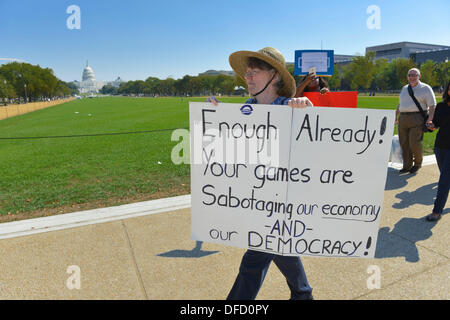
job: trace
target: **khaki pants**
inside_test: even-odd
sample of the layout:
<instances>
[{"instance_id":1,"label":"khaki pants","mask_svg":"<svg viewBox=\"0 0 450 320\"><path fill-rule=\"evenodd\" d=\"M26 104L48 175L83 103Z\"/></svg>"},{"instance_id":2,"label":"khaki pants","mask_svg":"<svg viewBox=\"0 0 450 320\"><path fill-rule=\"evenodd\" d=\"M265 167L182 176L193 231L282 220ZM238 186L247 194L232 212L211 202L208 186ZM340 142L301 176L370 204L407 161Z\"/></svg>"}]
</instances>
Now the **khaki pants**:
<instances>
[{"instance_id":1,"label":"khaki pants","mask_svg":"<svg viewBox=\"0 0 450 320\"><path fill-rule=\"evenodd\" d=\"M422 126L424 122L422 115L418 112L417 113L400 113L399 118L398 129L398 133L400 145L402 150L403 162L403 169L410 169L413 165L421 167L423 159L423 149L422 145L423 135Z\"/></svg>"}]
</instances>

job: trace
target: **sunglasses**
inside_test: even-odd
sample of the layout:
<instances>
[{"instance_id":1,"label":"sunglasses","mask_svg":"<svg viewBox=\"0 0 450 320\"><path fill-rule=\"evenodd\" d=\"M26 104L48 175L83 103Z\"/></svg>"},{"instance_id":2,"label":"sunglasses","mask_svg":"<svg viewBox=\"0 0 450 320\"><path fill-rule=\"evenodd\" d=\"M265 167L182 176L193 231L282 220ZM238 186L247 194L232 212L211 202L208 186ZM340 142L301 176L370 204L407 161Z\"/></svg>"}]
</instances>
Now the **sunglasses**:
<instances>
[{"instance_id":1,"label":"sunglasses","mask_svg":"<svg viewBox=\"0 0 450 320\"><path fill-rule=\"evenodd\" d=\"M416 74L412 73L414 74L408 74L408 77L417 77L420 75Z\"/></svg>"}]
</instances>

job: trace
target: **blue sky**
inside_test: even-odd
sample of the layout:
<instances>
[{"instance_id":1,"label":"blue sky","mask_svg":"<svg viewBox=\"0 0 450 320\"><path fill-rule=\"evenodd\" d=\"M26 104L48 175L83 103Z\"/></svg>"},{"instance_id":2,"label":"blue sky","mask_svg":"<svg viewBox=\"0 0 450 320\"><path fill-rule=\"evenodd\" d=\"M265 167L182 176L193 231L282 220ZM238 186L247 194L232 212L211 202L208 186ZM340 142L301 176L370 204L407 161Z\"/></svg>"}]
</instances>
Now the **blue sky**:
<instances>
[{"instance_id":1,"label":"blue sky","mask_svg":"<svg viewBox=\"0 0 450 320\"><path fill-rule=\"evenodd\" d=\"M209 69L231 70L228 61L229 53L240 50L258 50L266 46L276 47L283 53L287 61L293 61L295 49L321 49L334 50L336 54L364 54L366 46L405 41L450 45L450 27L448 21L450 2L446 0L432 0L428 1L340 0L307 1L297 0L90 0L28 0L0 0L0 58L14 58L53 69L56 76L65 81L81 80L81 75L87 59L98 80L108 81L120 77L125 80L146 79L149 75L164 79L170 76L176 79L188 74L194 76ZM66 11L70 5L77 5L81 10L80 29L68 30L66 22L70 15ZM380 29L369 29L365 23L371 15L365 11L371 4L380 7Z\"/></svg>"}]
</instances>

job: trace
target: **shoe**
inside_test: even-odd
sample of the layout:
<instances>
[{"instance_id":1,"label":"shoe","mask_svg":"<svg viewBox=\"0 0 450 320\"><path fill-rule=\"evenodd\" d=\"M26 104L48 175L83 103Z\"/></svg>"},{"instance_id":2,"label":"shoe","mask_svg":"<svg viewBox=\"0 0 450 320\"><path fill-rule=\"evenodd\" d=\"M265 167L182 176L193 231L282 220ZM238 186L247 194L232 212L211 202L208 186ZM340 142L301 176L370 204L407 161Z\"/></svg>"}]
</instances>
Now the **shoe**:
<instances>
[{"instance_id":1,"label":"shoe","mask_svg":"<svg viewBox=\"0 0 450 320\"><path fill-rule=\"evenodd\" d=\"M441 214L438 214L438 215L431 213L433 214L428 215L426 218L427 221L433 221L431 222L438 221L440 218L441 220Z\"/></svg>"},{"instance_id":2,"label":"shoe","mask_svg":"<svg viewBox=\"0 0 450 320\"><path fill-rule=\"evenodd\" d=\"M404 168L400 170L399 169L399 174L401 174L409 172L411 169L412 168L408 169Z\"/></svg>"},{"instance_id":3,"label":"shoe","mask_svg":"<svg viewBox=\"0 0 450 320\"><path fill-rule=\"evenodd\" d=\"M421 167L417 166L414 165L409 171L411 174L416 173L420 168Z\"/></svg>"},{"instance_id":4,"label":"shoe","mask_svg":"<svg viewBox=\"0 0 450 320\"><path fill-rule=\"evenodd\" d=\"M304 295L300 297L293 297L291 296L290 300L314 300L314 298L312 294L308 294L310 295L306 295L306 296Z\"/></svg>"}]
</instances>

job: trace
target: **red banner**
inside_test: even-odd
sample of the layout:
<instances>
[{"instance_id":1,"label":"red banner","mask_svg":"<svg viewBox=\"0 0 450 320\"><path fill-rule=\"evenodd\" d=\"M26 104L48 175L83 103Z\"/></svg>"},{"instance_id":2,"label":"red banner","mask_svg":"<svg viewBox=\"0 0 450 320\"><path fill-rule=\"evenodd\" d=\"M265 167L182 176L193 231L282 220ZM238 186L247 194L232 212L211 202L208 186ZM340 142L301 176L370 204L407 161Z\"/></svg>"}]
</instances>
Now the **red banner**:
<instances>
[{"instance_id":1,"label":"red banner","mask_svg":"<svg viewBox=\"0 0 450 320\"><path fill-rule=\"evenodd\" d=\"M312 102L314 106L323 107L334 107L353 108L357 108L357 91L350 91L348 92L329 92L325 94L322 94L318 92L304 92L303 96L308 98Z\"/></svg>"}]
</instances>

